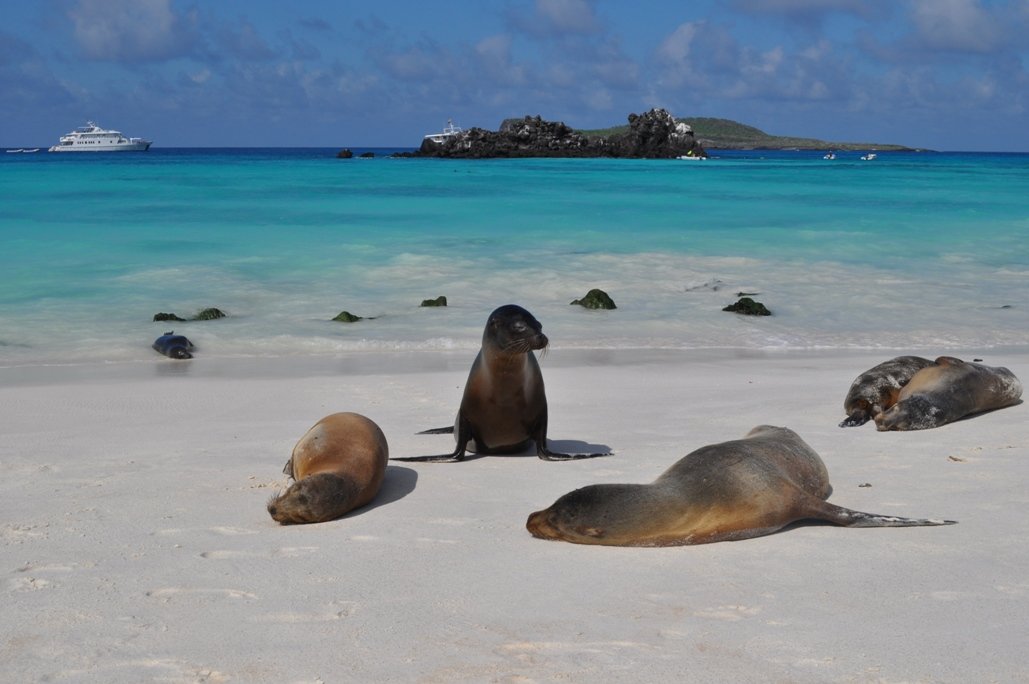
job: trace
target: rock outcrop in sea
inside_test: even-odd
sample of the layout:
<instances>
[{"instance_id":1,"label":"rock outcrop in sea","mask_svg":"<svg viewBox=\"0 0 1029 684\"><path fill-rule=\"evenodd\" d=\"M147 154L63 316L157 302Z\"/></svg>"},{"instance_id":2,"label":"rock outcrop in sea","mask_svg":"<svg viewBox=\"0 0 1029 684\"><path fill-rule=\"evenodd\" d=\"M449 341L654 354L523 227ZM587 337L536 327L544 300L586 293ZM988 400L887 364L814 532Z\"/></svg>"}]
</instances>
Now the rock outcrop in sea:
<instances>
[{"instance_id":1,"label":"rock outcrop in sea","mask_svg":"<svg viewBox=\"0 0 1029 684\"><path fill-rule=\"evenodd\" d=\"M771 311L762 303L756 301L749 297L742 297L735 303L727 306L722 309L723 311L732 312L745 315L766 316L771 315Z\"/></svg>"},{"instance_id":2,"label":"rock outcrop in sea","mask_svg":"<svg viewBox=\"0 0 1029 684\"><path fill-rule=\"evenodd\" d=\"M605 291L595 288L588 291L583 298L574 300L569 304L574 305L579 305L588 309L602 309L611 310L617 308L611 297Z\"/></svg>"},{"instance_id":3,"label":"rock outcrop in sea","mask_svg":"<svg viewBox=\"0 0 1029 684\"><path fill-rule=\"evenodd\" d=\"M681 156L708 156L697 141L690 126L678 121L664 109L653 109L643 114L632 114L628 116L629 127L627 131L608 136L589 136L573 129L562 122L545 121L539 115L505 120L498 131L473 128L447 137L440 143L426 138L418 151L410 156L456 158L584 157L645 158L675 158Z\"/></svg>"}]
</instances>

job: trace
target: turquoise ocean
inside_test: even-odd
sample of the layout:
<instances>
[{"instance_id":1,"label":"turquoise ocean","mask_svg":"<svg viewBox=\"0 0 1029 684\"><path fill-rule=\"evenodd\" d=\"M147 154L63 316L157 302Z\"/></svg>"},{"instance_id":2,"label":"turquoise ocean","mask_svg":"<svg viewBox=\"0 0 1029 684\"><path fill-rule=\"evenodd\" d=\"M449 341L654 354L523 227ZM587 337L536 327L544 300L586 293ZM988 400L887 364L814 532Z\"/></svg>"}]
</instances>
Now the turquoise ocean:
<instances>
[{"instance_id":1,"label":"turquoise ocean","mask_svg":"<svg viewBox=\"0 0 1029 684\"><path fill-rule=\"evenodd\" d=\"M187 335L206 358L336 356L357 352L475 350L488 312L500 304L519 303L538 316L556 349L897 350L928 353L975 352L1029 346L1029 154L881 153L873 162L845 152L832 162L813 152L714 152L710 160L440 160L392 158L382 149L371 159L336 160L335 149L153 149L143 154L0 154L0 367L155 361L151 341L167 329ZM745 317L720 310L747 292L774 312L772 317ZM588 311L568 303L596 287L607 291L619 307L613 311ZM155 312L173 312L186 319L206 307L221 308L229 318L210 322L154 323ZM330 321L343 309L366 319L349 324ZM448 308L421 308L421 300L446 295Z\"/></svg>"}]
</instances>

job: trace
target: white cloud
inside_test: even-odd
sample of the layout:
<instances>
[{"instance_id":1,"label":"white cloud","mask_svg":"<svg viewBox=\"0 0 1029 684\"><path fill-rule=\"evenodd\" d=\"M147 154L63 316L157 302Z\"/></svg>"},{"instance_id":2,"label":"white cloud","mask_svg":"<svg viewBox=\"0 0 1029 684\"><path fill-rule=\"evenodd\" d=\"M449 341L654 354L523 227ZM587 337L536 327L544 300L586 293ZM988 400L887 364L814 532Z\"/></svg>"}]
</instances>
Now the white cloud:
<instances>
[{"instance_id":1,"label":"white cloud","mask_svg":"<svg viewBox=\"0 0 1029 684\"><path fill-rule=\"evenodd\" d=\"M190 17L184 19L174 13L169 0L80 0L67 14L74 24L74 37L83 53L88 59L118 61L158 61L179 56L185 52L190 42Z\"/></svg>"},{"instance_id":2,"label":"white cloud","mask_svg":"<svg viewBox=\"0 0 1029 684\"><path fill-rule=\"evenodd\" d=\"M599 30L599 24L591 4L585 0L536 0L535 5L537 14L552 30L563 33L593 33Z\"/></svg>"},{"instance_id":3,"label":"white cloud","mask_svg":"<svg viewBox=\"0 0 1029 684\"><path fill-rule=\"evenodd\" d=\"M689 58L692 46L698 34L699 27L697 23L688 22L680 25L667 37L662 41L657 50L657 54L661 60L669 64L684 65Z\"/></svg>"},{"instance_id":4,"label":"white cloud","mask_svg":"<svg viewBox=\"0 0 1029 684\"><path fill-rule=\"evenodd\" d=\"M911 18L920 42L929 48L937 50L976 53L988 53L996 49L1002 40L1002 28L996 19L976 0L914 0L912 7Z\"/></svg>"}]
</instances>

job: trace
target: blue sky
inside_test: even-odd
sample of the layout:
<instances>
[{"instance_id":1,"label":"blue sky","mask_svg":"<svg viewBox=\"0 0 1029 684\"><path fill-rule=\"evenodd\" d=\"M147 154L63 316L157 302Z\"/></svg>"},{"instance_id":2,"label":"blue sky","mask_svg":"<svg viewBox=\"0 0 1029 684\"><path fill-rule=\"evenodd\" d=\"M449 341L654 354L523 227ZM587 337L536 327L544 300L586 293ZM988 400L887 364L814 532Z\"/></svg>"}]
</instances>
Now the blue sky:
<instances>
[{"instance_id":1,"label":"blue sky","mask_svg":"<svg viewBox=\"0 0 1029 684\"><path fill-rule=\"evenodd\" d=\"M845 141L870 141L946 150L1029 151L1029 0L449 0L380 0L376 2L341 0L5 0L0 33L0 147L45 146L88 118L131 135L152 138L157 146L417 146L423 134L440 129L449 117L465 127L497 128L503 118L538 114L582 129L624 124L627 114L660 106L679 116L727 117L773 133Z\"/></svg>"}]
</instances>

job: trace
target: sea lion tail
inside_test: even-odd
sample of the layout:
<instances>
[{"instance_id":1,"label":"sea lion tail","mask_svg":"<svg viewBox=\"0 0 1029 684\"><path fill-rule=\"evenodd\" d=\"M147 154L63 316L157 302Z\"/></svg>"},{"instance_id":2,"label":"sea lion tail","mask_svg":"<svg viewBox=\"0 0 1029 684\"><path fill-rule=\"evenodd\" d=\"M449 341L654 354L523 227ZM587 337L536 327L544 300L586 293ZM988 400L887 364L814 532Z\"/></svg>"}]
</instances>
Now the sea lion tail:
<instances>
[{"instance_id":1,"label":"sea lion tail","mask_svg":"<svg viewBox=\"0 0 1029 684\"><path fill-rule=\"evenodd\" d=\"M455 430L454 424L446 427L436 428L430 429L419 432L415 434L453 434Z\"/></svg>"},{"instance_id":2,"label":"sea lion tail","mask_svg":"<svg viewBox=\"0 0 1029 684\"><path fill-rule=\"evenodd\" d=\"M320 473L302 479L294 483L282 494L271 499L267 505L267 509L273 519L283 524L294 524L322 522L337 518L352 509L359 490L353 481L332 473Z\"/></svg>"},{"instance_id":3,"label":"sea lion tail","mask_svg":"<svg viewBox=\"0 0 1029 684\"><path fill-rule=\"evenodd\" d=\"M825 520L841 526L850 527L892 527L935 526L956 524L957 521L940 519L916 519L867 513L838 506L822 501L812 512L810 517Z\"/></svg>"}]
</instances>

